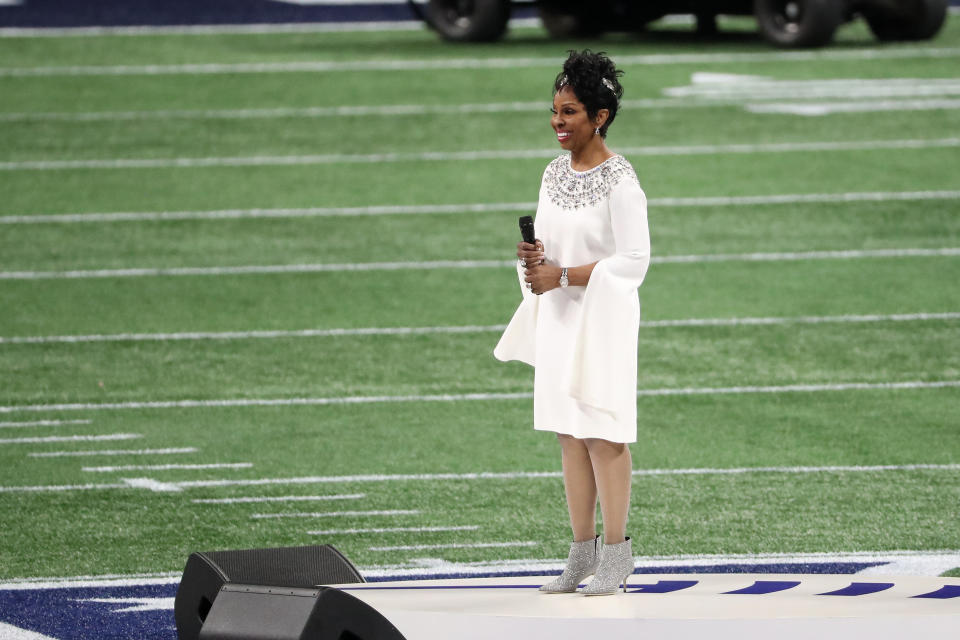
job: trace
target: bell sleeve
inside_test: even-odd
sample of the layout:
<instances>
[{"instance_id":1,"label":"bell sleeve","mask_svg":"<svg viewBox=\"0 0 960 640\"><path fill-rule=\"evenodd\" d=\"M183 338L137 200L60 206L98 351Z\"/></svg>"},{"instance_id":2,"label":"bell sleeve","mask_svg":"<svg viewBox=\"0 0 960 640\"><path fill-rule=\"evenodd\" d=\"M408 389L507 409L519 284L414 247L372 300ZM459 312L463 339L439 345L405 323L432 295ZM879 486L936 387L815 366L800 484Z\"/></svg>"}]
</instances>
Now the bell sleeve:
<instances>
[{"instance_id":1,"label":"bell sleeve","mask_svg":"<svg viewBox=\"0 0 960 640\"><path fill-rule=\"evenodd\" d=\"M614 254L599 261L592 272L585 291L573 353L564 381L566 392L583 403L614 414L622 410L625 402L636 403L637 371L637 354L640 306L637 290L644 280L650 261L650 246L645 193L634 180L624 179L611 189L609 203L610 219L615 248Z\"/></svg>"}]
</instances>

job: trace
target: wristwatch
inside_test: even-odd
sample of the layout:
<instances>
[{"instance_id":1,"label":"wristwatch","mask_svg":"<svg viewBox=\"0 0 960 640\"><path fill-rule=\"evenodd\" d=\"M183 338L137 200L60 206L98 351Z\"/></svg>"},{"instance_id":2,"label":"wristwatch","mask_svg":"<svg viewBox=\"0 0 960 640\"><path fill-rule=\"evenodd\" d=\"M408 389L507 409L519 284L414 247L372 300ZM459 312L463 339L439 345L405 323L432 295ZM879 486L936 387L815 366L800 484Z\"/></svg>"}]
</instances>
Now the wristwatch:
<instances>
[{"instance_id":1,"label":"wristwatch","mask_svg":"<svg viewBox=\"0 0 960 640\"><path fill-rule=\"evenodd\" d=\"M565 288L569 286L568 273L568 269L563 267L560 275L559 284L561 288Z\"/></svg>"}]
</instances>

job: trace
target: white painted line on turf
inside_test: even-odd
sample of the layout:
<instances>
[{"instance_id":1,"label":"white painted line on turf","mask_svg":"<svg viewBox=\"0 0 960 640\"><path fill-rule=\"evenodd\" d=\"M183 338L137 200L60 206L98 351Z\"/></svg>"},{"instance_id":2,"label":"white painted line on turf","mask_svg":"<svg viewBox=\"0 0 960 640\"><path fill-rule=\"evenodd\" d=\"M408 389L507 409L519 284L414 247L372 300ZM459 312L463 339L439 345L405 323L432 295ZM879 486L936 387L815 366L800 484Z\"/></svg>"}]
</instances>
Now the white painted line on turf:
<instances>
[{"instance_id":1,"label":"white painted line on turf","mask_svg":"<svg viewBox=\"0 0 960 640\"><path fill-rule=\"evenodd\" d=\"M8 623L0 622L0 637L9 640L57 640L54 638L36 632L20 628Z\"/></svg>"},{"instance_id":2,"label":"white painted line on turf","mask_svg":"<svg viewBox=\"0 0 960 640\"><path fill-rule=\"evenodd\" d=\"M93 420L80 419L76 420L46 420L11 422L0 422L0 428L24 428L37 427L87 424L91 424Z\"/></svg>"},{"instance_id":3,"label":"white painted line on turf","mask_svg":"<svg viewBox=\"0 0 960 640\"><path fill-rule=\"evenodd\" d=\"M447 549L501 548L528 547L539 545L534 541L511 541L509 542L467 543L430 544L412 545L380 546L369 547L370 551L382 552L399 551L413 551Z\"/></svg>"},{"instance_id":4,"label":"white painted line on turf","mask_svg":"<svg viewBox=\"0 0 960 640\"><path fill-rule=\"evenodd\" d=\"M183 448L149 449L131 450L93 450L71 451L33 452L26 454L28 457L39 458L66 457L109 456L131 456L154 455L168 455L194 453L199 450L194 447L185 447Z\"/></svg>"},{"instance_id":5,"label":"white painted line on turf","mask_svg":"<svg viewBox=\"0 0 960 640\"><path fill-rule=\"evenodd\" d=\"M359 493L351 494L320 495L308 496L297 495L291 496L275 496L245 497L210 499L194 499L190 502L197 504L238 504L259 503L282 502L313 501L354 500L365 498L367 494Z\"/></svg>"},{"instance_id":6,"label":"white painted line on turf","mask_svg":"<svg viewBox=\"0 0 960 640\"><path fill-rule=\"evenodd\" d=\"M148 158L127 158L68 160L43 160L0 162L0 171L35 171L58 170L179 168L318 165L335 164L363 164L502 160L554 158L557 154L555 149L533 149L529 150L507 150L404 152L373 154L340 154L273 156ZM798 142L745 144L655 146L623 148L619 150L624 156L646 156L650 157L673 156L810 152L891 150L951 148L960 146L960 138L941 138L937 139L918 139Z\"/></svg>"},{"instance_id":7,"label":"white painted line on turf","mask_svg":"<svg viewBox=\"0 0 960 640\"><path fill-rule=\"evenodd\" d=\"M960 95L960 78L892 78L874 79L850 78L803 80L780 80L764 77L729 74L708 74L693 73L691 85L664 89L664 95L674 98L703 99L736 99L746 102L761 100L782 100L838 98L842 100L903 97L914 99L924 97L943 97Z\"/></svg>"},{"instance_id":8,"label":"white painted line on turf","mask_svg":"<svg viewBox=\"0 0 960 640\"><path fill-rule=\"evenodd\" d=\"M181 488L173 484L159 481L148 478L124 478L121 488L132 488L145 489L156 492L180 492Z\"/></svg>"},{"instance_id":9,"label":"white painted line on turf","mask_svg":"<svg viewBox=\"0 0 960 640\"><path fill-rule=\"evenodd\" d=\"M854 101L815 103L800 102L790 103L752 104L745 105L745 109L750 113L795 115L812 117L830 115L840 113L866 113L873 112L906 111L951 110L960 109L960 99L928 99L926 100Z\"/></svg>"},{"instance_id":10,"label":"white painted line on turf","mask_svg":"<svg viewBox=\"0 0 960 640\"><path fill-rule=\"evenodd\" d=\"M318 512L303 512L252 514L250 517L254 519L306 518L349 517L386 516L411 515L418 515L422 512L418 510L362 510L360 511Z\"/></svg>"},{"instance_id":11,"label":"white painted line on turf","mask_svg":"<svg viewBox=\"0 0 960 640\"><path fill-rule=\"evenodd\" d=\"M159 572L124 574L113 574L60 577L36 577L16 578L0 584L0 591L15 590L41 590L73 588L141 586L178 584L182 576L182 571L176 572Z\"/></svg>"},{"instance_id":12,"label":"white painted line on turf","mask_svg":"<svg viewBox=\"0 0 960 640\"><path fill-rule=\"evenodd\" d=\"M0 444L29 444L42 443L65 442L101 441L120 440L127 440L141 438L141 434L131 434L119 433L117 434L91 435L57 436L29 437L0 439Z\"/></svg>"},{"instance_id":13,"label":"white painted line on turf","mask_svg":"<svg viewBox=\"0 0 960 640\"><path fill-rule=\"evenodd\" d=\"M305 532L309 535L350 535L374 533L414 533L437 532L468 531L472 531L479 530L479 525L463 525L461 526L434 526L412 527L357 528L318 530Z\"/></svg>"},{"instance_id":14,"label":"white painted line on turf","mask_svg":"<svg viewBox=\"0 0 960 640\"><path fill-rule=\"evenodd\" d=\"M148 478L124 479L122 484L47 485L31 486L0 486L0 493L67 492L79 491L140 488L161 492L179 492L185 490L203 488L249 486L313 485L371 483L474 481L489 480L552 479L562 478L562 471L515 471L507 472L441 473L427 474L371 474L340 476L317 476L274 478L205 480L164 482ZM960 464L901 464L897 465L856 465L768 467L711 468L663 469L639 469L632 472L635 477L718 475L850 473L879 473L913 471L952 472L960 471ZM263 517L303 517L297 515L267 514Z\"/></svg>"},{"instance_id":15,"label":"white painted line on turf","mask_svg":"<svg viewBox=\"0 0 960 640\"><path fill-rule=\"evenodd\" d=\"M29 67L11 67L0 69L0 77L42 77L160 75L254 74L262 73L387 72L436 70L550 68L562 65L562 57L499 57L353 60L349 61L313 61L152 65L88 65ZM648 54L618 56L617 62L620 67L677 64L708 64L827 61L848 60L935 59L960 57L960 48L952 47L935 48L929 47L903 46L846 50L835 48L816 51L789 51L754 53L745 52L680 54Z\"/></svg>"},{"instance_id":16,"label":"white painted line on turf","mask_svg":"<svg viewBox=\"0 0 960 640\"><path fill-rule=\"evenodd\" d=\"M423 270L515 268L516 259L506 260L455 260L309 264L273 265L255 265L200 267L144 268L56 271L0 271L0 280L41 280L158 277L226 276L275 274ZM918 248L789 252L655 256L650 260L651 264L676 264L730 262L765 262L880 258L941 257L952 257L960 255L960 247L943 247L939 248Z\"/></svg>"},{"instance_id":17,"label":"white painted line on turf","mask_svg":"<svg viewBox=\"0 0 960 640\"><path fill-rule=\"evenodd\" d=\"M340 328L326 329L250 331L242 332L198 332L143 334L116 334L29 336L0 337L0 344L34 344L59 343L222 340L274 339L373 336L397 336L418 335L496 333L505 330L506 324L493 325L475 325L420 327ZM670 320L640 321L640 328L746 326L849 323L904 322L960 320L960 312L942 312L938 313L883 314L824 316L716 318L694 318Z\"/></svg>"},{"instance_id":18,"label":"white painted line on turf","mask_svg":"<svg viewBox=\"0 0 960 640\"><path fill-rule=\"evenodd\" d=\"M74 602L89 602L105 604L122 604L133 605L125 607L112 609L112 613L117 614L122 613L156 611L165 611L174 609L175 601L175 597L149 597L143 598L133 597L121 598L91 598L75 599Z\"/></svg>"},{"instance_id":19,"label":"white painted line on turf","mask_svg":"<svg viewBox=\"0 0 960 640\"><path fill-rule=\"evenodd\" d=\"M390 116L457 115L481 113L493 114L506 113L541 112L546 108L543 101L518 102L484 103L367 105L230 109L178 109L123 111L77 112L20 112L0 113L0 122L24 122L47 121L74 122L169 120L180 119L262 119ZM621 108L638 109L663 109L678 108L691 109L743 104L743 100L724 100L694 101L683 99L657 98L622 101Z\"/></svg>"},{"instance_id":20,"label":"white painted line on turf","mask_svg":"<svg viewBox=\"0 0 960 640\"><path fill-rule=\"evenodd\" d=\"M459 204L314 208L237 209L198 211L146 212L105 212L0 216L0 224L82 223L179 220L209 220L259 218L299 218L345 216L414 215L535 211L537 202L514 202L510 203L469 203ZM936 190L932 191L893 191L732 196L672 197L651 198L647 201L650 207L744 206L811 203L850 203L855 202L953 200L960 199L960 190Z\"/></svg>"},{"instance_id":21,"label":"white painted line on turf","mask_svg":"<svg viewBox=\"0 0 960 640\"><path fill-rule=\"evenodd\" d=\"M108 473L128 471L152 471L185 470L228 469L247 469L255 466L251 463L212 463L208 464L173 464L151 465L131 465L111 466L81 467L82 472L103 473Z\"/></svg>"},{"instance_id":22,"label":"white painted line on turf","mask_svg":"<svg viewBox=\"0 0 960 640\"><path fill-rule=\"evenodd\" d=\"M316 406L424 402L448 402L526 400L533 398L531 392L510 392L504 393L437 394L430 395L275 398L252 399L248 398L197 400L121 402L115 403L86 403L0 406L0 413L49 411L206 408L288 406ZM640 389L637 393L638 397L648 397L682 395L710 395L764 393L793 393L865 390L909 390L955 388L960 387L960 380L941 380L935 381L870 382L807 384L799 384L776 386L756 386Z\"/></svg>"}]
</instances>

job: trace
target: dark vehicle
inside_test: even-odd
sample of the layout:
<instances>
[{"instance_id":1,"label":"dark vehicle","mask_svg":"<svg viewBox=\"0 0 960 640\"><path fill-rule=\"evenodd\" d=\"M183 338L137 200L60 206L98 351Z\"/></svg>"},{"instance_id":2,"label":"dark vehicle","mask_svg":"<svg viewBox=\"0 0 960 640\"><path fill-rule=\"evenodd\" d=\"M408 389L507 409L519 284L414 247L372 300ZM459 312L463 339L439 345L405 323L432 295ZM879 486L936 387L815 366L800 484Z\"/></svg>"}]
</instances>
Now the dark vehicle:
<instances>
[{"instance_id":1,"label":"dark vehicle","mask_svg":"<svg viewBox=\"0 0 960 640\"><path fill-rule=\"evenodd\" d=\"M692 14L696 16L698 32L715 33L717 15L752 15L756 17L761 35L778 47L815 47L828 44L839 26L860 16L864 18L875 36L882 41L929 39L936 35L945 21L948 10L948 0L611 0L574 1L569 0L538 0L536 6L545 28L554 38L593 36L610 31L640 31L649 23L669 14ZM503 36L513 5L527 4L509 0L429 0L426 19L443 38L456 41L493 41Z\"/></svg>"}]
</instances>

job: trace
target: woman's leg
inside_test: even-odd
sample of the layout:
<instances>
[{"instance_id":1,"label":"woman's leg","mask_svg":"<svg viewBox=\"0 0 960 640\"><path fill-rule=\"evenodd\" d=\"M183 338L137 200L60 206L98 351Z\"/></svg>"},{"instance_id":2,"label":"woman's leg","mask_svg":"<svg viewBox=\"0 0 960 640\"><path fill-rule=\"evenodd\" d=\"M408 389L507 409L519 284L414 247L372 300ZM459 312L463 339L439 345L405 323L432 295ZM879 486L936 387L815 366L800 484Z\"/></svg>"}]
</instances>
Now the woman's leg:
<instances>
[{"instance_id":1,"label":"woman's leg","mask_svg":"<svg viewBox=\"0 0 960 640\"><path fill-rule=\"evenodd\" d=\"M590 459L600 502L603 524L604 544L610 545L625 542L627 516L629 508L632 476L632 461L629 448L626 444L591 438L583 441Z\"/></svg>"},{"instance_id":2,"label":"woman's leg","mask_svg":"<svg viewBox=\"0 0 960 640\"><path fill-rule=\"evenodd\" d=\"M562 434L557 434L562 448L562 466L567 503L573 535L575 542L593 540L596 535L596 508L598 495L594 469L585 441Z\"/></svg>"}]
</instances>

